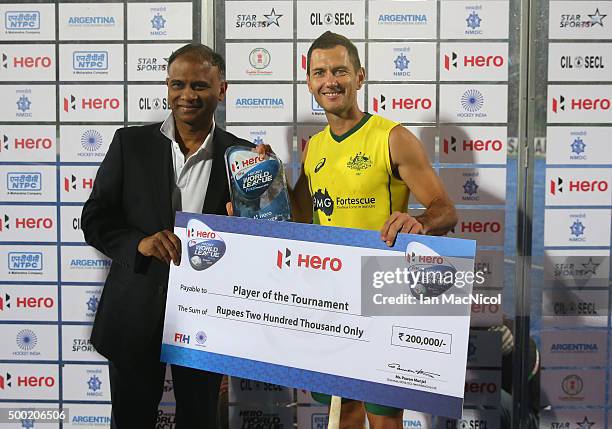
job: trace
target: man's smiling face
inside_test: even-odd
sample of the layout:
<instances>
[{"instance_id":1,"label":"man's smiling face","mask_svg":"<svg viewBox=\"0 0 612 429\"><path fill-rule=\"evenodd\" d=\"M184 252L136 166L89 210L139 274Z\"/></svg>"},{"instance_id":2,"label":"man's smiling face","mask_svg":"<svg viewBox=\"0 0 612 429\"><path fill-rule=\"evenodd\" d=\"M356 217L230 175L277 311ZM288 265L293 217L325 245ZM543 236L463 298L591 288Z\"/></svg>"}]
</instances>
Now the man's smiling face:
<instances>
[{"instance_id":1,"label":"man's smiling face","mask_svg":"<svg viewBox=\"0 0 612 429\"><path fill-rule=\"evenodd\" d=\"M362 67L356 71L346 47L336 46L329 49L316 49L311 52L310 67L307 77L308 88L319 104L325 111L339 116L357 106L357 92L363 85L365 78L365 73Z\"/></svg>"}]
</instances>

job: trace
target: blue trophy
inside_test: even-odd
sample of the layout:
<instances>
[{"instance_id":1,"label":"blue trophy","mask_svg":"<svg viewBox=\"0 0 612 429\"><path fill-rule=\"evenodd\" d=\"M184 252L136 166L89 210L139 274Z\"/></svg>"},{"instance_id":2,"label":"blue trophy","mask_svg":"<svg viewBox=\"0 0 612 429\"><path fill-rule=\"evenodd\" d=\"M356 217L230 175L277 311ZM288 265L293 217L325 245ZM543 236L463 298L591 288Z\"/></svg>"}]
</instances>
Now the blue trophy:
<instances>
[{"instance_id":1,"label":"blue trophy","mask_svg":"<svg viewBox=\"0 0 612 429\"><path fill-rule=\"evenodd\" d=\"M235 216L258 219L279 220L290 220L290 205L285 176L282 163L274 154L260 155L248 148L238 146L234 146L227 149L225 155L226 167L228 175L230 188L230 194Z\"/></svg>"}]
</instances>

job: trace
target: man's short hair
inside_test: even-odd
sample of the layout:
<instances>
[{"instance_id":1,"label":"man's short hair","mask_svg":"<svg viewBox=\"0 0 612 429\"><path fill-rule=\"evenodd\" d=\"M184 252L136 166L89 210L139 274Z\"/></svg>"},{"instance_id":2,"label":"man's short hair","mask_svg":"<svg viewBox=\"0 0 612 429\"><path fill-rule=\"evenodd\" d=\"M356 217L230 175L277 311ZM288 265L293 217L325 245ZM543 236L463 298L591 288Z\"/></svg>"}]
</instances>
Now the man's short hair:
<instances>
[{"instance_id":1,"label":"man's short hair","mask_svg":"<svg viewBox=\"0 0 612 429\"><path fill-rule=\"evenodd\" d=\"M168 60L168 72L171 65L178 57L185 55L193 55L201 58L202 61L209 62L212 66L216 66L220 72L220 76L223 78L225 74L225 62L222 56L207 46L200 43L191 43L183 46L172 53Z\"/></svg>"},{"instance_id":2,"label":"man's short hair","mask_svg":"<svg viewBox=\"0 0 612 429\"><path fill-rule=\"evenodd\" d=\"M313 41L308 51L307 58L307 75L310 71L310 64L312 52L316 49L331 49L337 46L345 47L348 53L350 60L356 71L360 69L361 65L357 48L348 38L339 34L327 31Z\"/></svg>"}]
</instances>

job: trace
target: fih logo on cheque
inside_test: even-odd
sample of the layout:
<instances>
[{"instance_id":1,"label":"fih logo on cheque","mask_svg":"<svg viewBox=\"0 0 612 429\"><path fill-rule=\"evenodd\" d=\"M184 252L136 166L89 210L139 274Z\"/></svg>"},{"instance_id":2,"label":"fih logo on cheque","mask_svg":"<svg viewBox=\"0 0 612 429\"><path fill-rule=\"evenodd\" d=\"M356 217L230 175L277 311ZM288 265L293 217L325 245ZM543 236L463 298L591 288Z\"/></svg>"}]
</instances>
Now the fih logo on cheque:
<instances>
[{"instance_id":1,"label":"fih logo on cheque","mask_svg":"<svg viewBox=\"0 0 612 429\"><path fill-rule=\"evenodd\" d=\"M188 241L188 251L189 261L192 268L198 271L204 270L212 266L222 258L226 251L226 247L225 243L219 234L211 229L204 223L196 219L189 219L186 230Z\"/></svg>"}]
</instances>

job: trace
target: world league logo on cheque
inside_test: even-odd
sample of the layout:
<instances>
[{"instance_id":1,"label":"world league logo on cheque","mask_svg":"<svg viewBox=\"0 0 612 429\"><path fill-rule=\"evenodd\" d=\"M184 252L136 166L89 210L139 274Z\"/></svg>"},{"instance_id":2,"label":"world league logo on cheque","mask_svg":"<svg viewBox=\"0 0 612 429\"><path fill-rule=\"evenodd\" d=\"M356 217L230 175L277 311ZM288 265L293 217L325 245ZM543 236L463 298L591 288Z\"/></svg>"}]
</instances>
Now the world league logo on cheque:
<instances>
[{"instance_id":1,"label":"world league logo on cheque","mask_svg":"<svg viewBox=\"0 0 612 429\"><path fill-rule=\"evenodd\" d=\"M274 154L260 155L248 148L240 147L229 147L225 155L226 165L230 187L230 193L235 216L258 219L279 220L290 220L290 209L288 192L282 162Z\"/></svg>"},{"instance_id":2,"label":"world league logo on cheque","mask_svg":"<svg viewBox=\"0 0 612 429\"><path fill-rule=\"evenodd\" d=\"M226 251L226 245L219 233L214 231L202 222L196 219L190 219L187 224L186 232L187 238L188 256L191 267L197 271L202 271L210 267L220 260L224 255Z\"/></svg>"}]
</instances>

